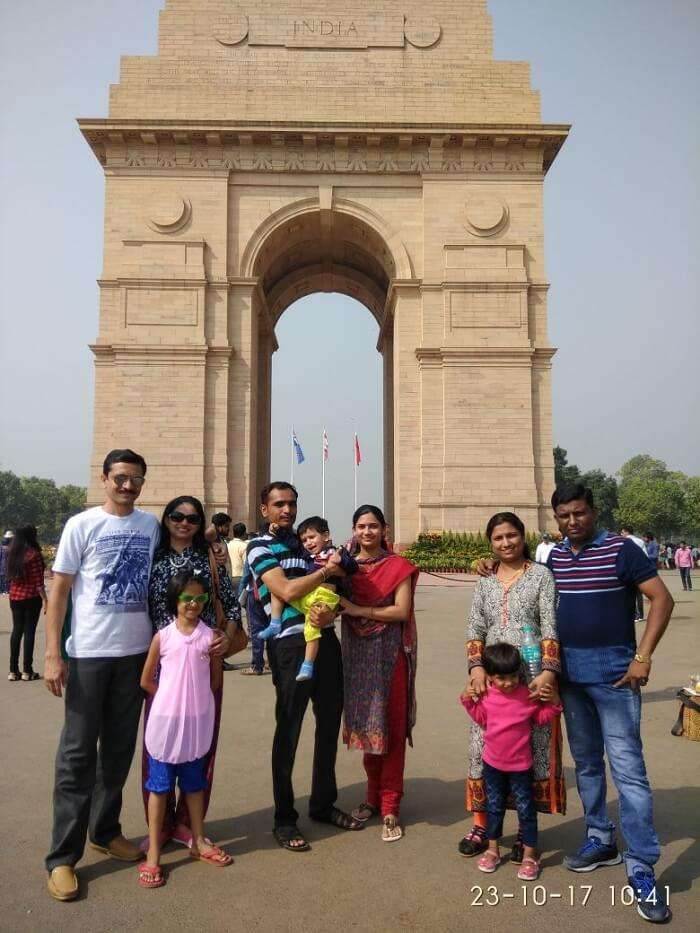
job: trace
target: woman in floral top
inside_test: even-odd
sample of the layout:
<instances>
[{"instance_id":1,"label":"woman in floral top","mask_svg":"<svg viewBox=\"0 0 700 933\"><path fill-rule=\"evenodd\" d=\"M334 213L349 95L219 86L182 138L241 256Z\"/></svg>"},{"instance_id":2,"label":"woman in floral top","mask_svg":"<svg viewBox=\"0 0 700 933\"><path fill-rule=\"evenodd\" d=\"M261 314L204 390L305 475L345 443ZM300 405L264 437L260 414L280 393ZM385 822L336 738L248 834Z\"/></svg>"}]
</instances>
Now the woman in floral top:
<instances>
[{"instance_id":1,"label":"woman in floral top","mask_svg":"<svg viewBox=\"0 0 700 933\"><path fill-rule=\"evenodd\" d=\"M513 512L495 514L489 521L486 532L497 560L493 575L480 578L476 586L467 626L468 688L482 694L486 689L486 676L481 660L484 646L503 641L518 648L522 646L525 627L531 627L540 638L543 671L528 684L535 697L546 684L555 684L560 668L559 647L555 616L555 586L553 576L547 567L531 561L522 521ZM539 812L564 813L566 800L561 758L561 726L558 718L551 724L533 729L533 777L535 802ZM483 729L472 722L469 745L469 766L466 790L466 809L474 814L474 825L459 845L460 853L469 858L486 849L486 801L482 771ZM522 845L519 835L512 852L512 861L522 861Z\"/></svg>"},{"instance_id":2,"label":"woman in floral top","mask_svg":"<svg viewBox=\"0 0 700 933\"><path fill-rule=\"evenodd\" d=\"M149 612L155 633L172 621L172 616L167 607L166 592L171 578L186 566L191 566L200 575L206 592L214 593L209 556L211 548L204 537L205 519L202 503L192 496L179 496L167 504L162 517L160 544L155 554L149 584ZM190 817L183 794L177 802L173 791L169 796L163 830L162 843L170 839L189 846L191 838ZM240 608L229 576L224 567L218 564L219 593L225 616L230 625L241 625ZM212 786L222 704L222 686L215 693L215 720L214 733L206 767L207 781L204 803L206 816ZM224 658L230 649L230 637L224 632L216 632L210 651ZM215 629L217 624L214 606L211 599L199 618L210 628ZM144 748L142 767L142 785L147 781L148 758ZM144 726L150 710L150 700L147 699ZM144 804L146 808L149 794L143 790Z\"/></svg>"}]
</instances>

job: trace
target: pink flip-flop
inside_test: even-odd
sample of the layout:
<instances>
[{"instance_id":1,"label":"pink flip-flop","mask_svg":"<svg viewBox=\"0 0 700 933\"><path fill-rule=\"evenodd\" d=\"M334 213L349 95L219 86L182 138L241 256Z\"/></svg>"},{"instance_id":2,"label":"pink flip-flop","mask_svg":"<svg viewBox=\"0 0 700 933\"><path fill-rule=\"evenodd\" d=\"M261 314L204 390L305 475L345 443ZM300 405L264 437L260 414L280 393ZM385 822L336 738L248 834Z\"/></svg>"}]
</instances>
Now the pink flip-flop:
<instances>
[{"instance_id":1,"label":"pink flip-flop","mask_svg":"<svg viewBox=\"0 0 700 933\"><path fill-rule=\"evenodd\" d=\"M219 847L212 844L207 840L204 840L213 847L207 852L193 852L190 848L190 854L193 859L202 861L210 864L216 867L224 867L229 865L233 862L233 858Z\"/></svg>"},{"instance_id":2,"label":"pink flip-flop","mask_svg":"<svg viewBox=\"0 0 700 933\"><path fill-rule=\"evenodd\" d=\"M540 870L540 865L537 859L530 857L525 857L517 874L517 877L522 880L533 881L538 878Z\"/></svg>"},{"instance_id":3,"label":"pink flip-flop","mask_svg":"<svg viewBox=\"0 0 700 933\"><path fill-rule=\"evenodd\" d=\"M478 867L482 872L489 873L493 873L500 864L502 859L491 851L487 851L478 861Z\"/></svg>"},{"instance_id":4,"label":"pink flip-flop","mask_svg":"<svg viewBox=\"0 0 700 933\"><path fill-rule=\"evenodd\" d=\"M165 878L161 866L151 866L141 862L138 868L138 881L139 885L145 888L157 888L165 885Z\"/></svg>"}]
</instances>

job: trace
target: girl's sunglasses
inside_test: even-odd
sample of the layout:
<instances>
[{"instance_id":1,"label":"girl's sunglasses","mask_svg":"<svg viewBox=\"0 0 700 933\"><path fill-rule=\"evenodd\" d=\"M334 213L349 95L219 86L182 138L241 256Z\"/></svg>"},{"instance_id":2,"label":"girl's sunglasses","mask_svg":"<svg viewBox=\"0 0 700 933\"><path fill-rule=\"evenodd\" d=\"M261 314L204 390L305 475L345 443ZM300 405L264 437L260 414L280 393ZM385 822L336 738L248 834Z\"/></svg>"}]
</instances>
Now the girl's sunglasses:
<instances>
[{"instance_id":1,"label":"girl's sunglasses","mask_svg":"<svg viewBox=\"0 0 700 933\"><path fill-rule=\"evenodd\" d=\"M167 516L169 520L178 523L186 522L191 525L195 526L200 524L202 522L198 514L185 514L178 511L173 511Z\"/></svg>"},{"instance_id":2,"label":"girl's sunglasses","mask_svg":"<svg viewBox=\"0 0 700 933\"><path fill-rule=\"evenodd\" d=\"M178 596L178 602L183 603L192 603L192 602L203 605L207 603L209 599L209 593L204 593L197 595L183 593Z\"/></svg>"}]
</instances>

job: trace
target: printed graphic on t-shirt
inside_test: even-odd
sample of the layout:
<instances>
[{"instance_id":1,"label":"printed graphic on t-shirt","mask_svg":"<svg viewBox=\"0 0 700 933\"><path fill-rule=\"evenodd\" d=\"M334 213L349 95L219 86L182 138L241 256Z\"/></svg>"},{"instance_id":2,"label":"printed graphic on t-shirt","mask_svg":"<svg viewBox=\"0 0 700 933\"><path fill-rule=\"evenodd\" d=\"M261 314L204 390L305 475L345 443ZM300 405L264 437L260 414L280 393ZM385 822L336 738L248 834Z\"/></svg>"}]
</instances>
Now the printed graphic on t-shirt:
<instances>
[{"instance_id":1,"label":"printed graphic on t-shirt","mask_svg":"<svg viewBox=\"0 0 700 933\"><path fill-rule=\"evenodd\" d=\"M121 611L126 613L146 611L147 605L151 537L140 534L116 533L100 537L96 543L96 553L105 566L96 576L99 588L95 604L99 606L119 606Z\"/></svg>"}]
</instances>

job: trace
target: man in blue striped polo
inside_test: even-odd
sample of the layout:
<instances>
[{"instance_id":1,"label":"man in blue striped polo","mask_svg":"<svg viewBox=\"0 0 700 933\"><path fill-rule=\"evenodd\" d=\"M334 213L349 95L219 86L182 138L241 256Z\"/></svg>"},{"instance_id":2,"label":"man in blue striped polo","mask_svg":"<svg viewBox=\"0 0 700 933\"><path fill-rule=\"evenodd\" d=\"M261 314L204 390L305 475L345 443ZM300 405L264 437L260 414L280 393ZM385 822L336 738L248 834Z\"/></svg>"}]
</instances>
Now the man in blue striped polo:
<instances>
[{"instance_id":1,"label":"man in blue striped polo","mask_svg":"<svg viewBox=\"0 0 700 933\"><path fill-rule=\"evenodd\" d=\"M569 870L585 872L622 862L615 839L615 827L606 814L605 753L618 791L621 827L627 844L624 859L630 885L634 891L640 916L652 922L664 922L670 914L662 889L656 885L653 866L661 853L653 822L652 794L646 773L640 732L641 688L648 683L651 671L651 657L669 622L674 603L651 561L632 540L598 529L592 491L580 485L556 488L551 505L564 540L551 551L547 563L554 575L558 594L557 618L562 658L561 692L570 748L575 764L578 791L584 807L587 837L582 847L563 861ZM638 647L635 634L635 602L638 589L651 602L647 622Z\"/></svg>"},{"instance_id":2,"label":"man in blue striped polo","mask_svg":"<svg viewBox=\"0 0 700 933\"><path fill-rule=\"evenodd\" d=\"M276 535L262 534L248 544L247 557L267 619L271 620L271 595L286 604L281 617L280 631L267 643L276 694L276 726L272 751L272 766L275 807L273 834L279 845L290 851L304 851L311 848L297 826L298 813L294 806L292 775L304 714L311 699L316 723L311 795L309 801L309 816L316 821L331 824L342 830L360 830L363 824L335 806L337 791L335 771L337 744L343 705L343 676L340 644L333 629L335 612L322 605L311 607L311 622L322 630L314 679L300 682L296 678L305 653L304 616L289 603L308 594L331 576L343 576L339 554L331 556L323 569L315 569L293 532L297 511L297 490L290 483L278 481L265 486L261 492L261 514L265 522L277 526Z\"/></svg>"}]
</instances>

